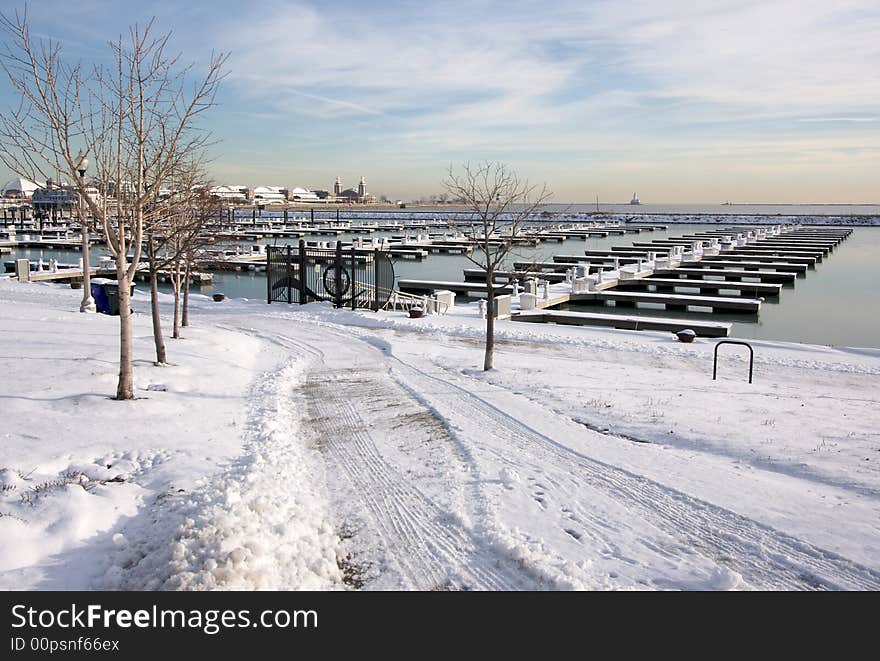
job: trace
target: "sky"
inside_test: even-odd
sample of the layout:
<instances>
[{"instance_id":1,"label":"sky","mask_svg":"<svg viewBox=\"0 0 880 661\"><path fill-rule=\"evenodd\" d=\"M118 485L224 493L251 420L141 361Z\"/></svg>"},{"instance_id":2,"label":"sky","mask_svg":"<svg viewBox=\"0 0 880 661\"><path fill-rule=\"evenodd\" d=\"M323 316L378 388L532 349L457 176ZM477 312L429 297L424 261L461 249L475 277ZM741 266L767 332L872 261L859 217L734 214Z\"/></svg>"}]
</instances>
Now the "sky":
<instances>
[{"instance_id":1,"label":"sky","mask_svg":"<svg viewBox=\"0 0 880 661\"><path fill-rule=\"evenodd\" d=\"M880 5L878 0L643 1L470 2L339 2L157 0L147 3L43 0L28 7L33 34L59 40L66 58L93 63L107 56L106 43L133 24L155 18L156 29L173 32L172 46L197 67L215 51L229 51L227 78L206 123L220 143L214 148L213 177L218 183L330 188L338 175L348 188L365 175L369 191L407 200L441 192L447 168L469 161L501 160L532 182L548 184L556 202L626 202L634 192L646 203L859 203L880 202ZM0 109L16 103L8 83L0 76ZM5 14L23 6L12 0L0 0Z\"/></svg>"}]
</instances>

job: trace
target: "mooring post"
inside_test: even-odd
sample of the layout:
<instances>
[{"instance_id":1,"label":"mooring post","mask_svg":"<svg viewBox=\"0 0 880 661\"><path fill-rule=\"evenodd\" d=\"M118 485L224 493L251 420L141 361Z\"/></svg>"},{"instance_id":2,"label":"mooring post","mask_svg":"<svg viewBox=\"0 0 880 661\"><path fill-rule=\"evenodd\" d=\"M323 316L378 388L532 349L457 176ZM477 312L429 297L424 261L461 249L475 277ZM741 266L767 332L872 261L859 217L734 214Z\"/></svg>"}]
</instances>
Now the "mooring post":
<instances>
[{"instance_id":1,"label":"mooring post","mask_svg":"<svg viewBox=\"0 0 880 661\"><path fill-rule=\"evenodd\" d=\"M305 240L300 238L299 243L299 271L298 275L299 287L299 302L301 305L307 303L306 269L306 257Z\"/></svg>"},{"instance_id":2,"label":"mooring post","mask_svg":"<svg viewBox=\"0 0 880 661\"><path fill-rule=\"evenodd\" d=\"M339 209L337 207L336 212L336 218L337 226L340 221Z\"/></svg>"},{"instance_id":3,"label":"mooring post","mask_svg":"<svg viewBox=\"0 0 880 661\"><path fill-rule=\"evenodd\" d=\"M312 226L314 223L314 208L311 208L310 211L310 215Z\"/></svg>"}]
</instances>

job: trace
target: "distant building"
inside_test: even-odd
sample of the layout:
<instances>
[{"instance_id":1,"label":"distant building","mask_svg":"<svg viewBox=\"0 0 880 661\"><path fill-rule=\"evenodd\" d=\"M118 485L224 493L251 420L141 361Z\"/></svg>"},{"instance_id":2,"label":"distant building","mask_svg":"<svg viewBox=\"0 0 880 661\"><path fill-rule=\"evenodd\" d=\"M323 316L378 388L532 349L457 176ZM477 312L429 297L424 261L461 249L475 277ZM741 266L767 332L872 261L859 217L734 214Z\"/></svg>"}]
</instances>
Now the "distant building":
<instances>
[{"instance_id":1,"label":"distant building","mask_svg":"<svg viewBox=\"0 0 880 661\"><path fill-rule=\"evenodd\" d=\"M334 186L333 191L335 196L339 197L342 192L342 185L341 178L337 176Z\"/></svg>"},{"instance_id":2,"label":"distant building","mask_svg":"<svg viewBox=\"0 0 880 661\"><path fill-rule=\"evenodd\" d=\"M209 189L209 194L213 197L222 201L232 203L245 203L248 197L247 193L248 191L247 187L241 186L236 186L225 185L221 186L215 186Z\"/></svg>"},{"instance_id":3,"label":"distant building","mask_svg":"<svg viewBox=\"0 0 880 661\"><path fill-rule=\"evenodd\" d=\"M337 187L341 187L341 181L338 176L334 188L335 194L339 202L350 204L363 204L376 202L376 196L367 192L365 178L362 176L356 190L352 189L348 189L337 191Z\"/></svg>"},{"instance_id":4,"label":"distant building","mask_svg":"<svg viewBox=\"0 0 880 661\"><path fill-rule=\"evenodd\" d=\"M284 188L272 186L256 186L253 190L250 196L254 204L261 204L265 205L272 204L283 204L287 201L287 197Z\"/></svg>"},{"instance_id":5,"label":"distant building","mask_svg":"<svg viewBox=\"0 0 880 661\"><path fill-rule=\"evenodd\" d=\"M319 202L321 199L317 193L309 189L298 187L288 190L288 199L297 202Z\"/></svg>"},{"instance_id":6,"label":"distant building","mask_svg":"<svg viewBox=\"0 0 880 661\"><path fill-rule=\"evenodd\" d=\"M107 183L107 195L115 198L120 196L124 199L135 195L136 191L136 185L130 181L121 181L117 187L117 182L111 181Z\"/></svg>"},{"instance_id":7,"label":"distant building","mask_svg":"<svg viewBox=\"0 0 880 661\"><path fill-rule=\"evenodd\" d=\"M32 198L33 193L40 187L35 183L23 178L17 178L4 183L2 190L2 197L6 198L27 200Z\"/></svg>"},{"instance_id":8,"label":"distant building","mask_svg":"<svg viewBox=\"0 0 880 661\"><path fill-rule=\"evenodd\" d=\"M31 202L35 212L69 209L77 205L79 198L78 194L70 186L63 184L58 184L48 179L45 187L37 188L33 193L31 197ZM96 188L93 192L97 193Z\"/></svg>"}]
</instances>

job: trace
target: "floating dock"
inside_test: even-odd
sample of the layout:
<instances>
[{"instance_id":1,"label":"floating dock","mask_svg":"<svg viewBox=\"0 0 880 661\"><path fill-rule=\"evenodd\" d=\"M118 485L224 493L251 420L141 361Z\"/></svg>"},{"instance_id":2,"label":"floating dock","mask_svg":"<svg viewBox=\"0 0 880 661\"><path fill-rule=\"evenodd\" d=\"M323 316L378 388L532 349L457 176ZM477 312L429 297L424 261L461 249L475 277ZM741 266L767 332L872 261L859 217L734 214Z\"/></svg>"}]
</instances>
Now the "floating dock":
<instances>
[{"instance_id":1,"label":"floating dock","mask_svg":"<svg viewBox=\"0 0 880 661\"><path fill-rule=\"evenodd\" d=\"M697 268L693 267L680 267L678 268L656 269L655 274L662 276L684 276L715 277L727 280L741 280L745 278L755 279L762 282L779 283L791 283L795 281L797 274L790 272L732 269Z\"/></svg>"},{"instance_id":2,"label":"floating dock","mask_svg":"<svg viewBox=\"0 0 880 661\"><path fill-rule=\"evenodd\" d=\"M607 314L545 309L539 310L520 312L512 316L512 321L539 323L551 323L584 326L599 326L630 330L644 330L676 332L686 329L694 330L699 337L728 337L733 324L723 322L642 316Z\"/></svg>"},{"instance_id":3,"label":"floating dock","mask_svg":"<svg viewBox=\"0 0 880 661\"><path fill-rule=\"evenodd\" d=\"M657 292L672 291L679 288L696 289L700 291L711 291L715 292L722 290L739 291L742 295L763 296L779 296L782 289L783 284L734 281L673 278L650 277L621 280L617 282L617 289L647 289L653 286Z\"/></svg>"},{"instance_id":4,"label":"floating dock","mask_svg":"<svg viewBox=\"0 0 880 661\"><path fill-rule=\"evenodd\" d=\"M741 313L758 314L761 306L761 300L738 297L703 296L699 295L675 294L652 292L626 292L611 290L606 290L594 294L596 300L600 302L614 302L615 306L632 305L639 303L646 303L663 305L667 309L675 309L682 310L693 307L710 308L714 311L721 311Z\"/></svg>"}]
</instances>

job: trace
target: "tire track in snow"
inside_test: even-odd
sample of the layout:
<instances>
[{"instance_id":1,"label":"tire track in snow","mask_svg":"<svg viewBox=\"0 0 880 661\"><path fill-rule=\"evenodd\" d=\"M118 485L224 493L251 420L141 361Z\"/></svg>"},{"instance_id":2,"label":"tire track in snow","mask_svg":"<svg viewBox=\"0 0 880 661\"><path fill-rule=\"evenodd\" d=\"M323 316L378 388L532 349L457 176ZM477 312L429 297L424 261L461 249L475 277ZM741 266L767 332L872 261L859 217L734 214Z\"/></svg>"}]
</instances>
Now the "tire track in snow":
<instances>
[{"instance_id":1,"label":"tire track in snow","mask_svg":"<svg viewBox=\"0 0 880 661\"><path fill-rule=\"evenodd\" d=\"M365 507L370 521L378 527L379 536L411 587L417 589L453 588L506 590L538 586L508 560L479 547L471 535L454 522L445 512L413 485L409 478L391 465L381 456L374 438L352 402L379 395L400 397L393 383L381 384L384 375L368 374L370 380L365 382L363 370L314 371L307 381L306 389L313 422L320 437L322 450L327 453L330 464L341 467Z\"/></svg>"},{"instance_id":2,"label":"tire track in snow","mask_svg":"<svg viewBox=\"0 0 880 661\"><path fill-rule=\"evenodd\" d=\"M382 457L366 423L352 403L365 401L376 396L408 400L412 406L427 412L423 406L390 378L386 369L341 369L328 366L326 353L312 344L280 334L269 334L254 328L238 328L286 348L307 354L315 361L304 389L316 435L330 465L341 468L372 526L390 559L410 589L464 589L497 590L541 589L549 586L540 577L536 579L518 562L484 544L417 488L408 477L392 466ZM447 437L442 441L452 446L458 445L439 420L438 425ZM379 352L369 346L370 355L380 356Z\"/></svg>"},{"instance_id":3,"label":"tire track in snow","mask_svg":"<svg viewBox=\"0 0 880 661\"><path fill-rule=\"evenodd\" d=\"M658 529L716 562L736 572L751 586L766 589L856 589L875 590L880 588L880 573L740 515L697 499L643 477L587 457L512 417L484 399L443 378L425 371L395 356L397 376L415 390L426 394L435 408L450 421L464 417L483 431L515 446L525 456L534 458L535 464L545 468L552 466L562 474L574 473L578 478L635 511Z\"/></svg>"}]
</instances>

